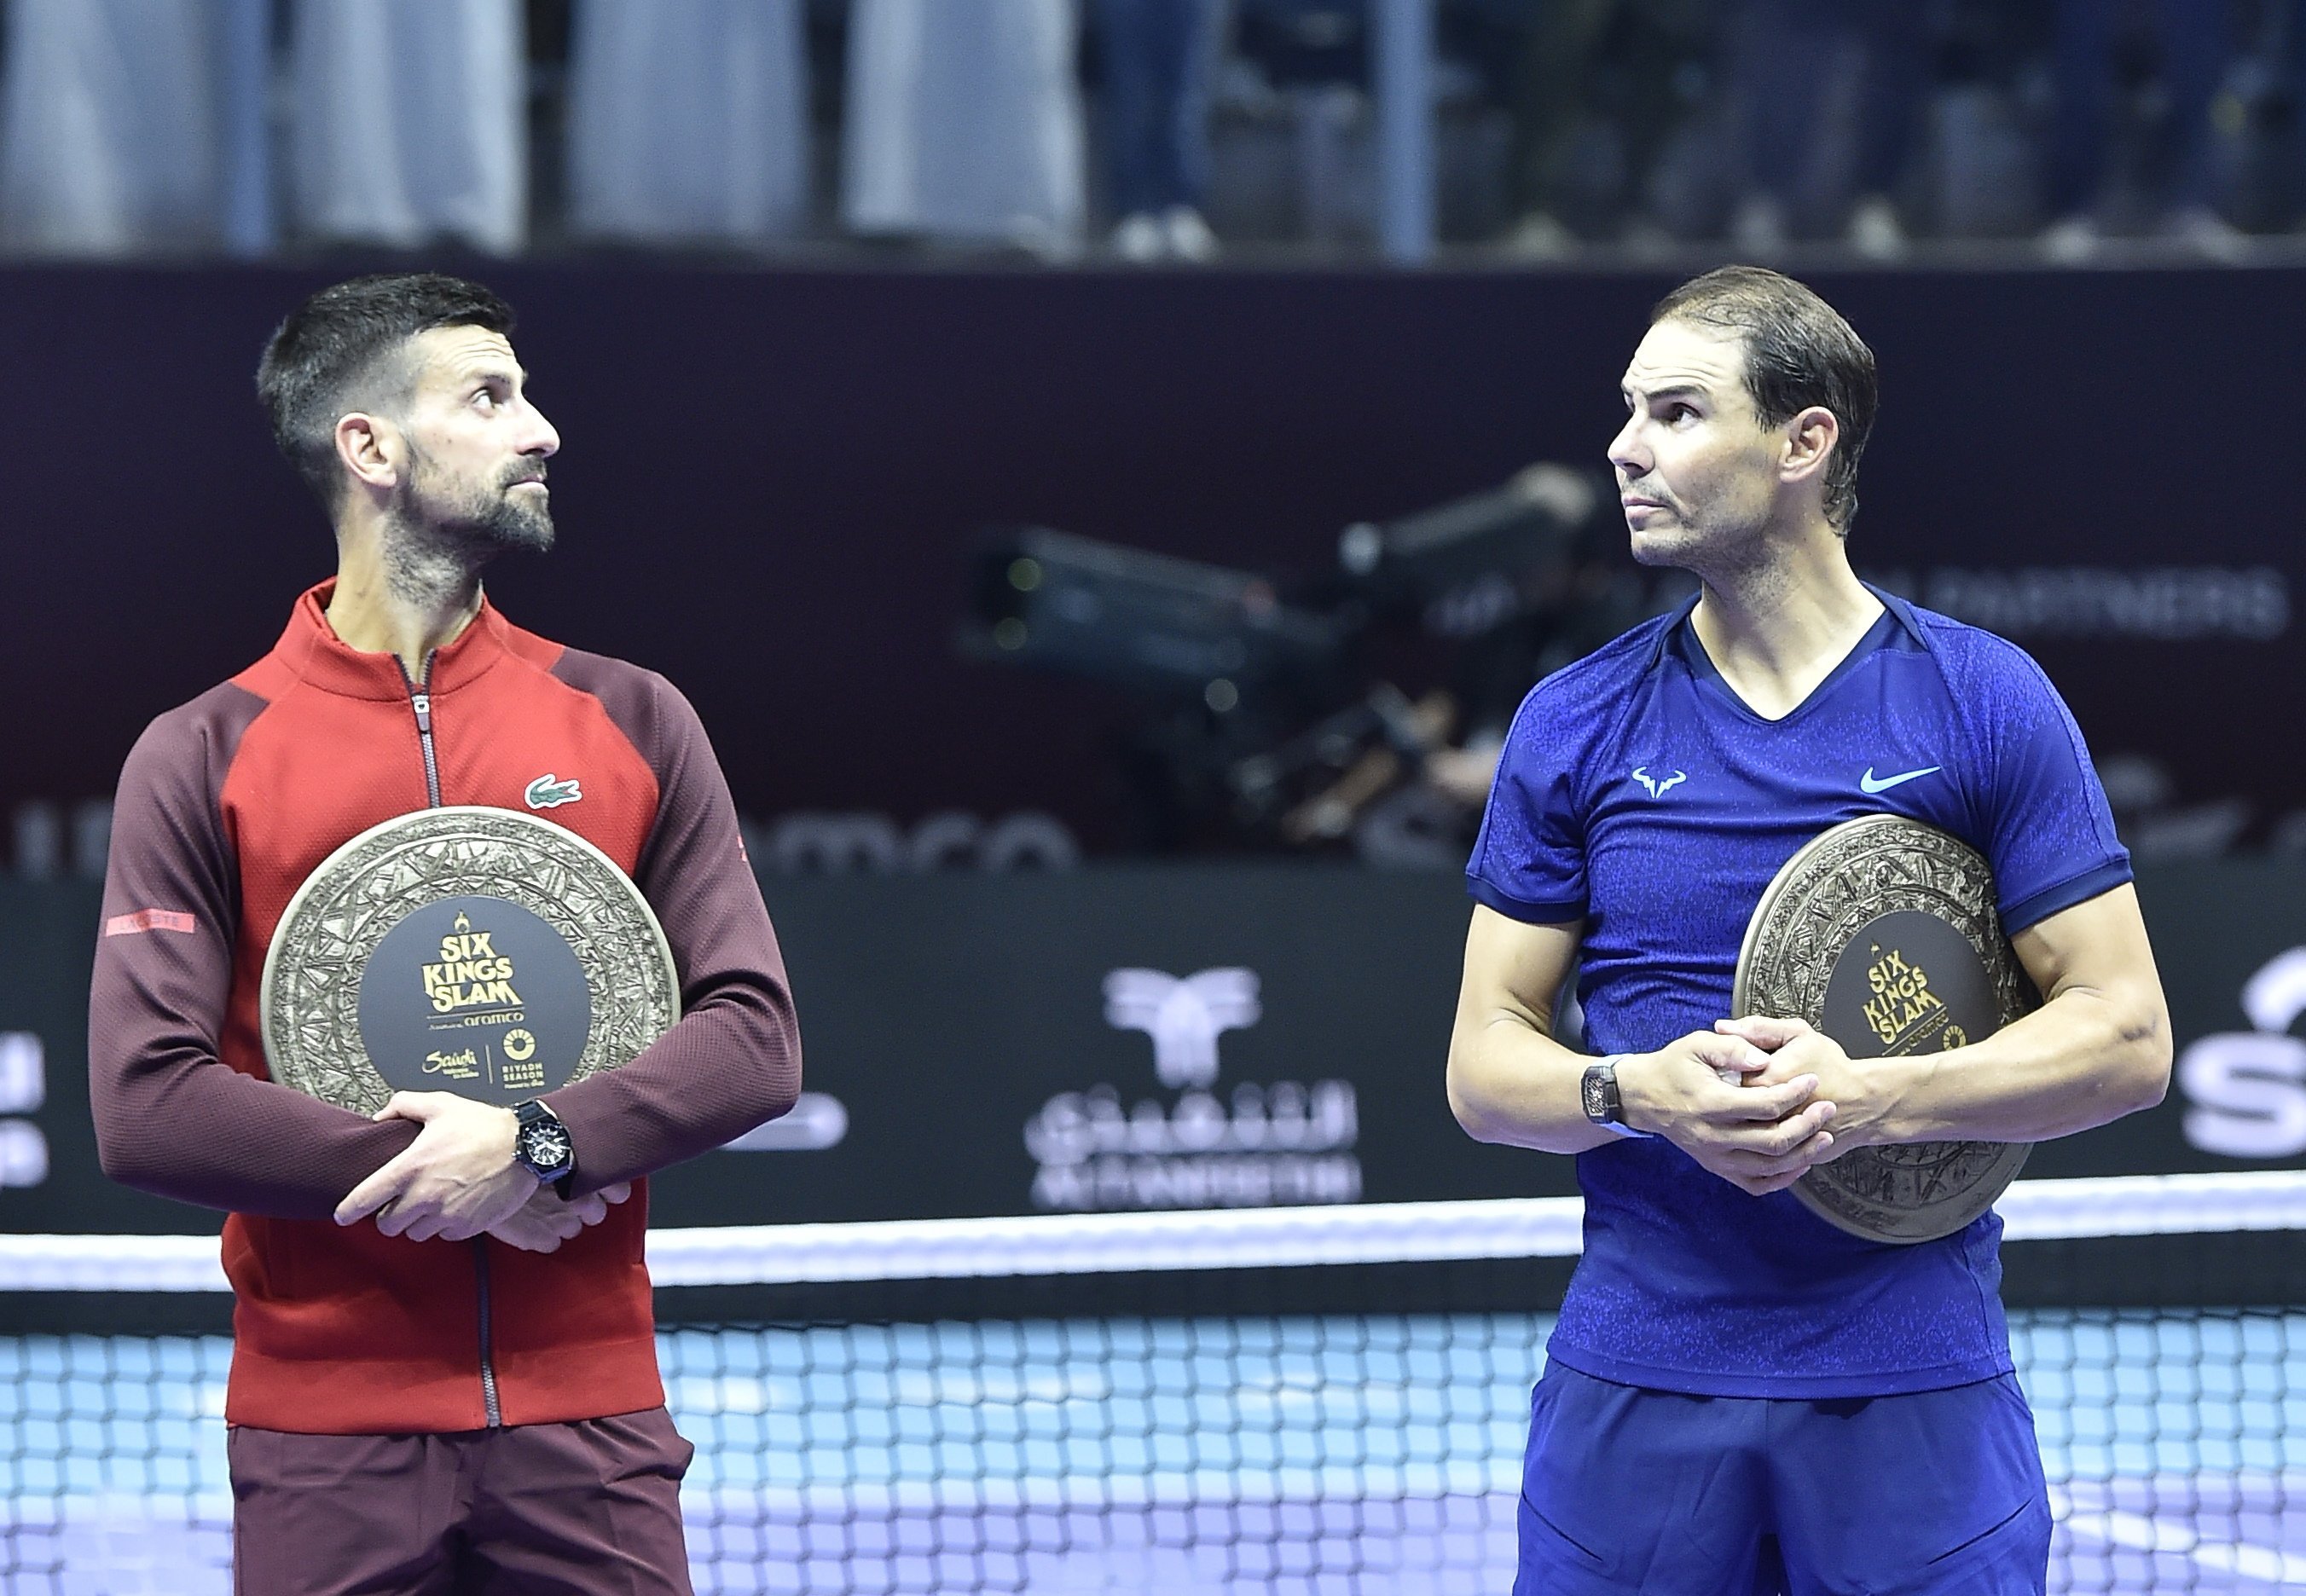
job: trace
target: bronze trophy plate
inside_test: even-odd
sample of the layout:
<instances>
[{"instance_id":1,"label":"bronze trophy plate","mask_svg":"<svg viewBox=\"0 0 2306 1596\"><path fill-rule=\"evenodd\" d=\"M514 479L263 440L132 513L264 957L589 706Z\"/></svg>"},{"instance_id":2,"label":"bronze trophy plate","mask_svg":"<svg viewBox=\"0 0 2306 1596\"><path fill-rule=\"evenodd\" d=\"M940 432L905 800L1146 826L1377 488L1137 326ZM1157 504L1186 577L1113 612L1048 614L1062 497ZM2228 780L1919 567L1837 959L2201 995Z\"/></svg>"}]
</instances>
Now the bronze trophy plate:
<instances>
[{"instance_id":1,"label":"bronze trophy plate","mask_svg":"<svg viewBox=\"0 0 2306 1596\"><path fill-rule=\"evenodd\" d=\"M680 1014L679 975L660 925L639 890L606 854L568 829L514 810L449 806L414 812L380 823L339 847L299 887L274 933L262 971L260 1006L265 1056L273 1080L355 1113L374 1114L396 1090L442 1090L507 1106L629 1061L671 1026Z\"/></svg>"},{"instance_id":2,"label":"bronze trophy plate","mask_svg":"<svg viewBox=\"0 0 2306 1596\"><path fill-rule=\"evenodd\" d=\"M2000 927L1991 870L1977 851L1937 828L1901 816L1875 814L1832 826L1794 854L1763 894L1744 936L1733 986L1731 1014L1800 1018L1832 1038L1855 1060L1940 1051L1982 1039L2038 1005L2038 996ZM1811 1169L1789 1190L1813 1212L1847 1232L1877 1242L1910 1244L1953 1234L1986 1212L2022 1167L2031 1143L1943 1141L1861 1148Z\"/></svg>"}]
</instances>

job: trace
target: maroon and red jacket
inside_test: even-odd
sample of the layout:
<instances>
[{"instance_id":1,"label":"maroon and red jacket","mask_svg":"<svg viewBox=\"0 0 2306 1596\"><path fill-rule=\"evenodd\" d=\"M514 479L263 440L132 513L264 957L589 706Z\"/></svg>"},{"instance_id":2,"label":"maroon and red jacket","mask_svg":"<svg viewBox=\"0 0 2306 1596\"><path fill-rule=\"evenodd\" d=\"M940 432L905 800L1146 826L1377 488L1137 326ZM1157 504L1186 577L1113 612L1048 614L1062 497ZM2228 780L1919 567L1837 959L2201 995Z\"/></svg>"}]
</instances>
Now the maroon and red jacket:
<instances>
[{"instance_id":1,"label":"maroon and red jacket","mask_svg":"<svg viewBox=\"0 0 2306 1596\"><path fill-rule=\"evenodd\" d=\"M385 1237L371 1220L339 1228L331 1212L353 1187L415 1139L413 1123L375 1123L267 1079L257 992L268 943L295 890L339 844L384 819L440 803L527 809L526 794L559 799L542 815L588 839L633 877L660 917L679 971L685 1017L632 1063L549 1095L576 1148L577 1193L640 1176L718 1146L791 1106L799 1087L799 1040L782 963L717 762L691 705L660 676L515 628L490 605L410 683L396 656L352 650L328 626L326 584L303 594L274 650L230 681L153 721L128 756L120 783L90 1002L90 1093L103 1167L127 1185L227 1211L222 1252L237 1299L227 1421L280 1430L344 1434L443 1431L605 1417L662 1403L644 1246L645 1190L552 1254L526 1253L483 1236L467 1243Z\"/></svg>"}]
</instances>

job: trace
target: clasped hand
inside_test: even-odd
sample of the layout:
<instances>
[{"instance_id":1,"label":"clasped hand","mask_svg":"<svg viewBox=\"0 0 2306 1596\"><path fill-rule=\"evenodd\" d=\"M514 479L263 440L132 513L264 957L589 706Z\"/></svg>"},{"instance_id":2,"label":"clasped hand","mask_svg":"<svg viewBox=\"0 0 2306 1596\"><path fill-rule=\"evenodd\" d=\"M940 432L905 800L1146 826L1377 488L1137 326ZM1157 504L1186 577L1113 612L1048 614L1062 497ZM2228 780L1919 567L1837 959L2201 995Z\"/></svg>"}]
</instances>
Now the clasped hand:
<instances>
[{"instance_id":1,"label":"clasped hand","mask_svg":"<svg viewBox=\"0 0 2306 1596\"><path fill-rule=\"evenodd\" d=\"M517 1122L511 1111L443 1092L398 1092L373 1116L377 1121L406 1120L421 1125L416 1139L357 1185L339 1204L334 1216L339 1225L350 1225L372 1214L382 1233L414 1240L465 1240L486 1233L525 1251L551 1252L586 1226L602 1222L610 1206L627 1200L630 1188L621 1182L568 1202L513 1158Z\"/></svg>"},{"instance_id":2,"label":"clasped hand","mask_svg":"<svg viewBox=\"0 0 2306 1596\"><path fill-rule=\"evenodd\" d=\"M1681 1148L1705 1169L1755 1196L1782 1190L1815 1166L1857 1145L1846 1105L1820 1089L1828 1079L1842 1088L1854 1080L1840 1046L1803 1021L1752 1017L1718 1022L1712 1030L1690 1033L1653 1054L1632 1055L1620 1063L1618 1073L1627 1120L1638 1129L1653 1131Z\"/></svg>"},{"instance_id":3,"label":"clasped hand","mask_svg":"<svg viewBox=\"0 0 2306 1596\"><path fill-rule=\"evenodd\" d=\"M489 1228L487 1233L518 1249L549 1254L585 1228L603 1222L611 1207L624 1202L631 1193L629 1185L619 1182L575 1199L563 1200L551 1185L542 1186L508 1219Z\"/></svg>"}]
</instances>

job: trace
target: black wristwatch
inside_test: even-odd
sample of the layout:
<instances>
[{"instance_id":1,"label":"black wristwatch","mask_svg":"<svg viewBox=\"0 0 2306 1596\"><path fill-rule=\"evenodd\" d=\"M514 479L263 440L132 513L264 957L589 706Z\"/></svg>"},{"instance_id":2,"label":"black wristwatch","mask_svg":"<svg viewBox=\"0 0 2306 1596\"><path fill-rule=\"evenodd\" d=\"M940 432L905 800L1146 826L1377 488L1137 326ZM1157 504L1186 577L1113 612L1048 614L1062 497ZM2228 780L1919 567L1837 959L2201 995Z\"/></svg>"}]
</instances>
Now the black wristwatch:
<instances>
[{"instance_id":1,"label":"black wristwatch","mask_svg":"<svg viewBox=\"0 0 2306 1596\"><path fill-rule=\"evenodd\" d=\"M557 1182L560 1195L566 1199L575 1170L573 1142L564 1123L542 1101L531 1099L513 1105L517 1122L514 1156L516 1162L534 1174L540 1183Z\"/></svg>"},{"instance_id":2,"label":"black wristwatch","mask_svg":"<svg viewBox=\"0 0 2306 1596\"><path fill-rule=\"evenodd\" d=\"M1615 1072L1616 1066L1624 1054L1615 1054L1586 1066L1581 1080L1581 1104L1588 1120L1622 1137L1634 1138L1648 1135L1625 1123L1622 1103Z\"/></svg>"}]
</instances>

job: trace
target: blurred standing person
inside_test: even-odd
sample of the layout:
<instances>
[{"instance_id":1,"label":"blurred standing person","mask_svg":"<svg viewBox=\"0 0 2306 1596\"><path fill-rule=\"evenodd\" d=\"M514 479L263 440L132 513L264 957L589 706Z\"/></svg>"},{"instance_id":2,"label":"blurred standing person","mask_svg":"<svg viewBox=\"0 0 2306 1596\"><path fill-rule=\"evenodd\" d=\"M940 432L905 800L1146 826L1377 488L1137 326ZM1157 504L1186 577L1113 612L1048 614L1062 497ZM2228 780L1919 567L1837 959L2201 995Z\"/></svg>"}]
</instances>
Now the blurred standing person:
<instances>
[{"instance_id":1,"label":"blurred standing person","mask_svg":"<svg viewBox=\"0 0 2306 1596\"><path fill-rule=\"evenodd\" d=\"M1912 159L1921 115L1934 80L1934 59L1943 35L1944 6L1934 0L1872 0L1864 6L1863 39L1865 53L1860 98L1856 201L1844 228L1847 241L1860 252L1876 260L1896 260L1906 252L1907 236L1894 197Z\"/></svg>"},{"instance_id":2,"label":"blurred standing person","mask_svg":"<svg viewBox=\"0 0 2306 1596\"><path fill-rule=\"evenodd\" d=\"M520 0L295 0L292 51L292 184L297 221L306 235L323 241L416 247L445 235L491 255L515 253L527 239L526 35Z\"/></svg>"},{"instance_id":3,"label":"blurred standing person","mask_svg":"<svg viewBox=\"0 0 2306 1596\"><path fill-rule=\"evenodd\" d=\"M1497 76L1514 113L1511 175L1521 216L1509 243L1515 252L1529 259L1555 259L1575 252L1582 232L1598 230L1601 224L1592 205L1581 205L1560 177L1581 136L1591 132L1602 48L1627 7L1623 0L1473 0L1465 9L1459 25L1477 42L1475 54L1497 64ZM1622 171L1621 158L1601 163Z\"/></svg>"},{"instance_id":4,"label":"blurred standing person","mask_svg":"<svg viewBox=\"0 0 2306 1596\"><path fill-rule=\"evenodd\" d=\"M260 98L268 74L269 13L265 0L14 0L5 17L4 132L0 132L0 237L10 249L47 255L108 256L229 245L252 251L268 242L269 214L260 214L250 229L235 228L235 198L268 187Z\"/></svg>"},{"instance_id":5,"label":"blurred standing person","mask_svg":"<svg viewBox=\"0 0 2306 1596\"><path fill-rule=\"evenodd\" d=\"M2157 227L2163 235L2191 243L2213 258L2231 258L2242 236L2213 209L2212 107L2231 48L2227 0L2150 0L2150 6L2128 0L2058 0L2054 51L2056 111L2051 149L2051 225L2041 236L2044 251L2054 262L2075 263L2089 258L2100 241L2099 209L2114 118L2116 45L2121 29L2150 20L2157 47L2157 73L2167 98L2163 137L2170 175Z\"/></svg>"},{"instance_id":6,"label":"blurred standing person","mask_svg":"<svg viewBox=\"0 0 2306 1596\"><path fill-rule=\"evenodd\" d=\"M843 222L857 234L1015 246L1044 256L1069 256L1079 248L1085 211L1084 132L1074 61L1076 29L1072 0L856 0L848 47L848 108L843 155Z\"/></svg>"},{"instance_id":7,"label":"blurred standing person","mask_svg":"<svg viewBox=\"0 0 2306 1596\"><path fill-rule=\"evenodd\" d=\"M1239 0L1230 47L1243 67L1243 86L1285 117L1294 167L1295 234L1300 243L1318 252L1327 252L1366 234L1374 222L1365 161L1360 158L1355 141L1365 138L1371 89L1371 0Z\"/></svg>"},{"instance_id":8,"label":"blurred standing person","mask_svg":"<svg viewBox=\"0 0 2306 1596\"><path fill-rule=\"evenodd\" d=\"M2276 18L2276 58L2287 95L2299 170L2306 172L2306 0L2289 0ZM2293 226L2306 230L2306 212L2301 212Z\"/></svg>"},{"instance_id":9,"label":"blurred standing person","mask_svg":"<svg viewBox=\"0 0 2306 1596\"><path fill-rule=\"evenodd\" d=\"M1510 169L1518 220L1505 243L1511 253L1531 260L1559 259L1574 253L1583 242L1655 229L1657 221L1641 218L1642 195L1662 150L1687 133L1687 119L1709 96L1719 23L1707 0L1466 0L1455 15L1456 31L1491 81L1493 94L1511 107L1514 130Z\"/></svg>"},{"instance_id":10,"label":"blurred standing person","mask_svg":"<svg viewBox=\"0 0 2306 1596\"><path fill-rule=\"evenodd\" d=\"M1115 209L1122 217L1112 239L1115 252L1126 260L1145 264L1165 259L1198 262L1214 259L1218 244L1203 215L1208 183L1210 89L1226 0L1097 0L1096 17L1105 70L1106 107Z\"/></svg>"},{"instance_id":11,"label":"blurred standing person","mask_svg":"<svg viewBox=\"0 0 2306 1596\"><path fill-rule=\"evenodd\" d=\"M1911 154L1918 108L1929 78L1929 43L1935 6L1927 0L1748 0L1738 41L1741 114L1747 188L1731 230L1741 248L1763 253L1781 247L1789 234L1816 236L1840 226L1852 246L1878 260L1902 255L1907 240L1892 197ZM1838 109L1845 119L1849 142L1836 149L1832 125ZM1836 106L1836 90L1855 90Z\"/></svg>"},{"instance_id":12,"label":"blurred standing person","mask_svg":"<svg viewBox=\"0 0 2306 1596\"><path fill-rule=\"evenodd\" d=\"M653 0L645 8L616 0L580 0L573 14L568 140L569 212L572 230L588 236L653 243L759 244L793 235L806 226L809 211L809 92L803 0Z\"/></svg>"}]
</instances>

